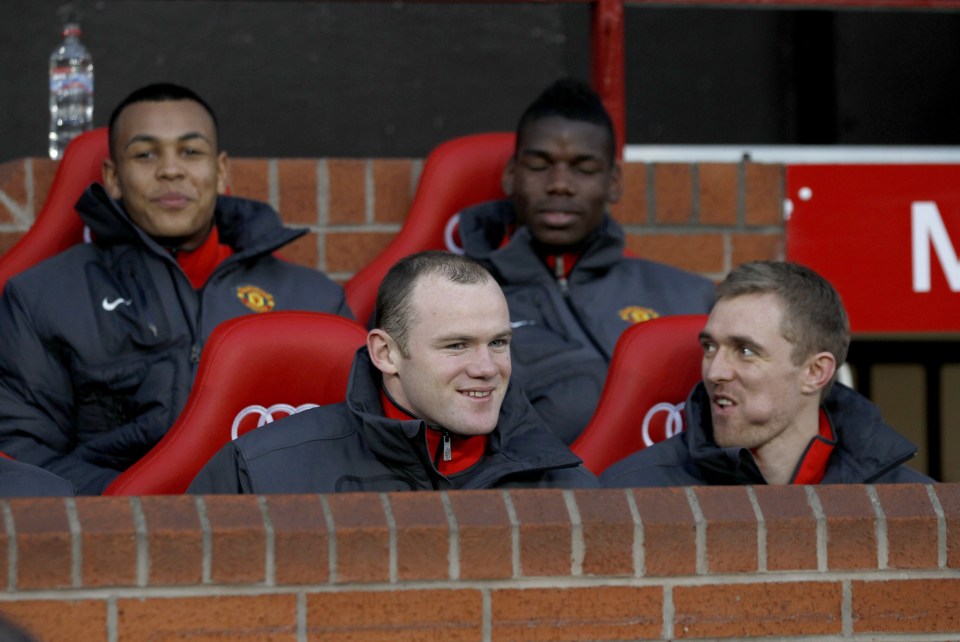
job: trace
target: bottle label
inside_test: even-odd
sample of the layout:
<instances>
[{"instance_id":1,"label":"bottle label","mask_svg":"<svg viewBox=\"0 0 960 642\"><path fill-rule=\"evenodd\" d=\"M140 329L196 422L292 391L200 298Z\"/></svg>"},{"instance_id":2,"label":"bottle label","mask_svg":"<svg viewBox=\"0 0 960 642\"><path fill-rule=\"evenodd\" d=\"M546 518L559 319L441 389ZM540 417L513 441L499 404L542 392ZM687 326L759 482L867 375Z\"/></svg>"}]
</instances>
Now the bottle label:
<instances>
[{"instance_id":1,"label":"bottle label","mask_svg":"<svg viewBox=\"0 0 960 642\"><path fill-rule=\"evenodd\" d=\"M72 92L92 94L94 89L93 86L93 74L82 70L75 70L69 67L57 67L50 70L50 91L55 93L68 92Z\"/></svg>"}]
</instances>

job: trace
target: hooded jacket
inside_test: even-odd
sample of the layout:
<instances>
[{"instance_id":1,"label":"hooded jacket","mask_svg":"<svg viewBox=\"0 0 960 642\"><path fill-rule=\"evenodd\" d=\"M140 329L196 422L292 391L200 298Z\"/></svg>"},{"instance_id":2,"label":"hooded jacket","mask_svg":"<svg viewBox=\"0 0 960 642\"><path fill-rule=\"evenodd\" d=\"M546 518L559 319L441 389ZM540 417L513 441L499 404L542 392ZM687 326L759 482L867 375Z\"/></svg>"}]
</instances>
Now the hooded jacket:
<instances>
[{"instance_id":1,"label":"hooded jacket","mask_svg":"<svg viewBox=\"0 0 960 642\"><path fill-rule=\"evenodd\" d=\"M714 285L706 279L667 265L641 259L624 257L624 231L608 214L586 243L564 284L557 280L534 248L535 242L528 228L520 227L510 234L517 218L510 200L485 203L462 211L458 226L465 254L486 266L501 286L508 302L514 335L511 344L513 380L519 383L548 427L569 445L577 438L592 417L602 389L613 351L622 332L632 325L659 316L709 313L715 299Z\"/></svg>"},{"instance_id":2,"label":"hooded jacket","mask_svg":"<svg viewBox=\"0 0 960 642\"><path fill-rule=\"evenodd\" d=\"M722 448L713 441L713 430L708 397L702 382L693 390L686 403L687 428L681 433L629 456L608 468L601 476L601 484L606 487L682 486L692 485L746 485L767 484L752 454L745 448ZM828 461L822 484L921 483L929 483L933 480L904 466L917 452L916 447L882 420L878 408L863 396L836 382L822 405L837 440Z\"/></svg>"},{"instance_id":3,"label":"hooded jacket","mask_svg":"<svg viewBox=\"0 0 960 642\"><path fill-rule=\"evenodd\" d=\"M526 487L596 488L596 478L582 466L582 462L544 427L523 395L511 384L502 403L497 427L488 437L486 451L476 465L447 477L437 471L427 446L426 423L419 419L397 420L384 417L380 398L381 376L363 347L358 350L350 375L346 401L297 413L245 434L223 447L204 467L190 485L188 492L200 494L223 493L323 493L369 491L373 492Z\"/></svg>"},{"instance_id":4,"label":"hooded jacket","mask_svg":"<svg viewBox=\"0 0 960 642\"><path fill-rule=\"evenodd\" d=\"M319 311L351 317L342 288L320 272L280 260L271 254L306 232L284 228L276 212L264 203L222 196L217 199L215 220L220 240L235 252L218 266L201 289L196 291L172 255L141 230L97 183L82 195L76 207L90 229L95 242L77 245L8 280L0 304L0 450L17 459L48 469L72 482L80 494L98 494L118 474L144 455L174 423L188 396L203 345L213 329L223 321L246 314L287 309Z\"/></svg>"}]
</instances>

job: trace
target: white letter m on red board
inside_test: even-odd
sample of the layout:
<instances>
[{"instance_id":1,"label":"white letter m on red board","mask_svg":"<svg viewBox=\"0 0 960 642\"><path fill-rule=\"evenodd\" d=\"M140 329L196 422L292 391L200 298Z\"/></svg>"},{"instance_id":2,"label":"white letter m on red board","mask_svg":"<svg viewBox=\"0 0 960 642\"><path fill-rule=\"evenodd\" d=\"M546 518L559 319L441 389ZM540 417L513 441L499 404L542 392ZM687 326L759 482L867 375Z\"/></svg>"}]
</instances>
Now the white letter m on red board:
<instances>
[{"instance_id":1,"label":"white letter m on red board","mask_svg":"<svg viewBox=\"0 0 960 642\"><path fill-rule=\"evenodd\" d=\"M950 290L954 292L960 291L960 262L949 237L936 203L931 201L920 201L911 203L911 232L912 238L913 288L914 292L929 292L931 288L931 259L930 248L933 247L946 277Z\"/></svg>"}]
</instances>

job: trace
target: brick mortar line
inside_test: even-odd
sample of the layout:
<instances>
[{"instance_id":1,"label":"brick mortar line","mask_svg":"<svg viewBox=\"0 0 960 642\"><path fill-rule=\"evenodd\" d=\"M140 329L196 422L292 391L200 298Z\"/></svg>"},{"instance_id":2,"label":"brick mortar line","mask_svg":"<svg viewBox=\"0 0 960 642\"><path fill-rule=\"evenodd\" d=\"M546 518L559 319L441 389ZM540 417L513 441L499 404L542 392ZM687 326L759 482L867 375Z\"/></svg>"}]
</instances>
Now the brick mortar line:
<instances>
[{"instance_id":1,"label":"brick mortar line","mask_svg":"<svg viewBox=\"0 0 960 642\"><path fill-rule=\"evenodd\" d=\"M693 487L688 486L684 489L689 506L694 517L695 523L696 573L700 575L708 575L709 571L707 551L707 524L701 509Z\"/></svg>"},{"instance_id":2,"label":"brick mortar line","mask_svg":"<svg viewBox=\"0 0 960 642\"><path fill-rule=\"evenodd\" d=\"M759 573L764 573L768 571L767 554L767 531L765 519L754 490L753 486L748 486L746 490L757 524L757 569Z\"/></svg>"},{"instance_id":3,"label":"brick mortar line","mask_svg":"<svg viewBox=\"0 0 960 642\"><path fill-rule=\"evenodd\" d=\"M877 557L877 565L878 569L885 570L889 567L889 547L886 517L878 495L874 486L867 486L866 491L871 503L875 516L874 524L877 547L876 553Z\"/></svg>"},{"instance_id":4,"label":"brick mortar line","mask_svg":"<svg viewBox=\"0 0 960 642\"><path fill-rule=\"evenodd\" d=\"M645 540L642 519L636 503L635 497L631 489L624 489L626 496L628 505L634 524L633 534L632 557L634 569L634 577L641 577L646 574L645 553Z\"/></svg>"},{"instance_id":5,"label":"brick mortar line","mask_svg":"<svg viewBox=\"0 0 960 642\"><path fill-rule=\"evenodd\" d=\"M375 213L376 207L376 200L374 170L372 159L368 158L364 160L364 219L366 224L374 223L376 219Z\"/></svg>"},{"instance_id":6,"label":"brick mortar line","mask_svg":"<svg viewBox=\"0 0 960 642\"><path fill-rule=\"evenodd\" d=\"M319 497L327 531L328 551L328 579L330 584L336 585L337 579L337 560L336 528L333 514L326 497L322 493Z\"/></svg>"},{"instance_id":7,"label":"brick mortar line","mask_svg":"<svg viewBox=\"0 0 960 642\"><path fill-rule=\"evenodd\" d=\"M328 226L330 218L329 196L330 188L329 169L326 159L320 159L317 163L316 168L317 190L317 202L318 222L323 226Z\"/></svg>"},{"instance_id":8,"label":"brick mortar line","mask_svg":"<svg viewBox=\"0 0 960 642\"><path fill-rule=\"evenodd\" d=\"M279 181L278 160L272 158L267 161L268 202L268 203L275 211L280 212L280 197L281 191L279 185Z\"/></svg>"},{"instance_id":9,"label":"brick mortar line","mask_svg":"<svg viewBox=\"0 0 960 642\"><path fill-rule=\"evenodd\" d=\"M805 489L807 498L807 502L813 513L816 521L817 560L818 572L826 572L828 567L827 529L826 518L822 505L816 492L814 486L808 485L804 487Z\"/></svg>"},{"instance_id":10,"label":"brick mortar line","mask_svg":"<svg viewBox=\"0 0 960 642\"><path fill-rule=\"evenodd\" d=\"M276 568L275 533L268 509L266 497L261 494L258 498L258 506L260 510L264 531L264 543L265 553L264 564L265 574L264 581L269 586L276 586Z\"/></svg>"},{"instance_id":11,"label":"brick mortar line","mask_svg":"<svg viewBox=\"0 0 960 642\"><path fill-rule=\"evenodd\" d=\"M440 497L447 521L448 527L448 577L452 580L456 581L460 579L460 554L459 539L460 535L459 526L447 491L440 491Z\"/></svg>"},{"instance_id":12,"label":"brick mortar line","mask_svg":"<svg viewBox=\"0 0 960 642\"><path fill-rule=\"evenodd\" d=\"M398 581L398 530L389 499L385 493L379 493L379 496L387 525L388 537L388 578L390 583L395 585Z\"/></svg>"},{"instance_id":13,"label":"brick mortar line","mask_svg":"<svg viewBox=\"0 0 960 642\"><path fill-rule=\"evenodd\" d=\"M662 635L665 640L670 640L674 638L675 632L674 621L676 617L672 586L665 586L663 590L662 613L663 622Z\"/></svg>"},{"instance_id":14,"label":"brick mortar line","mask_svg":"<svg viewBox=\"0 0 960 642\"><path fill-rule=\"evenodd\" d=\"M65 509L70 533L71 547L71 581L74 587L78 588L83 586L83 577L82 568L83 560L82 537L82 532L77 512L76 502L75 498L67 498L65 501Z\"/></svg>"},{"instance_id":15,"label":"brick mortar line","mask_svg":"<svg viewBox=\"0 0 960 642\"><path fill-rule=\"evenodd\" d=\"M12 511L7 500L2 501L3 518L7 540L7 591L15 591L17 586L18 562L18 544L16 534L15 522L13 516Z\"/></svg>"},{"instance_id":16,"label":"brick mortar line","mask_svg":"<svg viewBox=\"0 0 960 642\"><path fill-rule=\"evenodd\" d=\"M730 233L747 233L759 235L766 235L785 234L785 227L776 225L700 225L666 223L653 225L637 224L627 224L622 226L627 233L644 234L655 236L671 234L688 235L697 235L707 233L713 234Z\"/></svg>"},{"instance_id":17,"label":"brick mortar line","mask_svg":"<svg viewBox=\"0 0 960 642\"><path fill-rule=\"evenodd\" d=\"M482 638L483 642L492 642L492 622L493 618L492 609L492 598L489 590L481 590L481 597L482 602L481 615L482 618L481 629Z\"/></svg>"},{"instance_id":18,"label":"brick mortar line","mask_svg":"<svg viewBox=\"0 0 960 642\"><path fill-rule=\"evenodd\" d=\"M521 543L519 528L520 524L509 491L503 490L501 494L507 511L511 529L511 558L513 578L517 579L522 577L522 564L520 547Z\"/></svg>"},{"instance_id":19,"label":"brick mortar line","mask_svg":"<svg viewBox=\"0 0 960 642\"><path fill-rule=\"evenodd\" d=\"M937 546L938 552L938 568L945 568L948 560L947 555L948 551L947 546L947 540L948 534L945 515L940 501L932 484L928 484L925 488L932 505L937 518L937 534L938 542Z\"/></svg>"},{"instance_id":20,"label":"brick mortar line","mask_svg":"<svg viewBox=\"0 0 960 642\"><path fill-rule=\"evenodd\" d=\"M223 585L211 584L174 587L124 587L48 589L0 593L0 604L27 600L48 601L92 599L96 600L201 597L229 596L233 597L304 594L308 595L350 592L440 591L447 590L493 591L535 589L554 589L558 590L623 587L634 588L694 588L759 584L841 584L846 581L853 582L888 584L893 581L905 582L943 580L957 580L957 570L946 569L929 572L905 571L846 571L842 569L831 573L807 575L800 572L790 572L791 577L767 575L696 577L691 576L658 578L601 577L593 576L577 578L563 577L524 578L496 580L474 580L463 582L446 580L434 582L424 581L402 582L394 584L382 582L368 584L354 583L334 585L288 585L271 587L263 585Z\"/></svg>"},{"instance_id":21,"label":"brick mortar line","mask_svg":"<svg viewBox=\"0 0 960 642\"><path fill-rule=\"evenodd\" d=\"M296 608L297 630L297 642L307 642L308 611L306 604L306 594L301 592L297 593Z\"/></svg>"},{"instance_id":22,"label":"brick mortar line","mask_svg":"<svg viewBox=\"0 0 960 642\"><path fill-rule=\"evenodd\" d=\"M403 224L393 223L376 223L369 225L365 225L352 223L336 224L328 224L306 225L296 225L299 227L306 227L311 231L319 233L326 232L386 232L399 233Z\"/></svg>"},{"instance_id":23,"label":"brick mortar line","mask_svg":"<svg viewBox=\"0 0 960 642\"><path fill-rule=\"evenodd\" d=\"M195 504L202 534L202 562L201 583L207 585L212 584L212 533L203 496L195 496Z\"/></svg>"},{"instance_id":24,"label":"brick mortar line","mask_svg":"<svg viewBox=\"0 0 960 642\"><path fill-rule=\"evenodd\" d=\"M583 535L583 526L581 517L577 503L572 490L567 489L563 491L563 498L567 509L571 527L571 558L570 575L575 577L583 575L583 564L585 556L586 547Z\"/></svg>"},{"instance_id":25,"label":"brick mortar line","mask_svg":"<svg viewBox=\"0 0 960 642\"><path fill-rule=\"evenodd\" d=\"M136 541L137 558L136 565L136 581L138 587L145 587L149 585L150 573L150 555L149 548L148 529L145 516L142 509L142 502L140 496L130 497L130 504L133 517Z\"/></svg>"},{"instance_id":26,"label":"brick mortar line","mask_svg":"<svg viewBox=\"0 0 960 642\"><path fill-rule=\"evenodd\" d=\"M841 630L844 638L849 638L853 636L853 596L852 583L846 579L841 582Z\"/></svg>"},{"instance_id":27,"label":"brick mortar line","mask_svg":"<svg viewBox=\"0 0 960 642\"><path fill-rule=\"evenodd\" d=\"M118 629L119 623L119 615L117 603L118 597L115 596L107 600L107 608L106 627L107 638L108 642L117 642L119 638L119 633Z\"/></svg>"}]
</instances>

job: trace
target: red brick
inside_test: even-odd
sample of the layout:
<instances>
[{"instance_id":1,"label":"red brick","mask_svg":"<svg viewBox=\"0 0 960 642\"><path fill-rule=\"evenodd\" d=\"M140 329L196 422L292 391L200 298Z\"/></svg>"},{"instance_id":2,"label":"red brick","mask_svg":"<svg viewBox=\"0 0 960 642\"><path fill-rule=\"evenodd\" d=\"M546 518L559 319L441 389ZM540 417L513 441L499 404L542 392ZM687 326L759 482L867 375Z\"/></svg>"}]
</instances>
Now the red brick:
<instances>
[{"instance_id":1,"label":"red brick","mask_svg":"<svg viewBox=\"0 0 960 642\"><path fill-rule=\"evenodd\" d=\"M19 599L15 601L7 601L0 603L0 614L34 636L38 641L43 640L51 642L67 640L74 640L86 642L107 642L107 603L103 600L39 600Z\"/></svg>"},{"instance_id":2,"label":"red brick","mask_svg":"<svg viewBox=\"0 0 960 642\"><path fill-rule=\"evenodd\" d=\"M269 202L269 162L265 159L245 158L247 159L231 159L229 166L228 184L232 195L265 202Z\"/></svg>"},{"instance_id":3,"label":"red brick","mask_svg":"<svg viewBox=\"0 0 960 642\"><path fill-rule=\"evenodd\" d=\"M643 163L622 163L622 171L623 193L619 202L610 206L611 213L616 220L622 224L645 224L649 223L648 216L647 165Z\"/></svg>"},{"instance_id":4,"label":"red brick","mask_svg":"<svg viewBox=\"0 0 960 642\"><path fill-rule=\"evenodd\" d=\"M870 581L852 581L852 614L854 634L869 633L924 633L947 632L954 633L960 630L960 578L943 579Z\"/></svg>"},{"instance_id":5,"label":"red brick","mask_svg":"<svg viewBox=\"0 0 960 642\"><path fill-rule=\"evenodd\" d=\"M703 163L698 166L699 198L699 223L705 225L735 225L737 220L738 165L727 163Z\"/></svg>"},{"instance_id":6,"label":"red brick","mask_svg":"<svg viewBox=\"0 0 960 642\"><path fill-rule=\"evenodd\" d=\"M222 596L173 598L121 599L117 601L117 638L126 642L148 642L187 639L199 642L226 640L233 642L297 642L296 596L291 594L281 595L261 595L252 596Z\"/></svg>"},{"instance_id":7,"label":"red brick","mask_svg":"<svg viewBox=\"0 0 960 642\"><path fill-rule=\"evenodd\" d=\"M313 269L319 269L318 236L315 232L310 232L282 248L279 254L281 258L287 261Z\"/></svg>"},{"instance_id":8,"label":"red brick","mask_svg":"<svg viewBox=\"0 0 960 642\"><path fill-rule=\"evenodd\" d=\"M137 580L137 537L130 499L125 497L81 497L76 500L77 513L82 535L82 583L84 587L103 586L134 586Z\"/></svg>"},{"instance_id":9,"label":"red brick","mask_svg":"<svg viewBox=\"0 0 960 642\"><path fill-rule=\"evenodd\" d=\"M925 487L918 484L882 484L875 487L885 516L888 546L888 567L893 568L923 568L936 569L938 564L938 552L936 544L938 537L937 517Z\"/></svg>"},{"instance_id":10,"label":"red brick","mask_svg":"<svg viewBox=\"0 0 960 642\"><path fill-rule=\"evenodd\" d=\"M526 576L568 576L571 572L572 542L572 527L563 494L553 489L530 489L512 491L510 495L520 526L520 557L521 575Z\"/></svg>"},{"instance_id":11,"label":"red brick","mask_svg":"<svg viewBox=\"0 0 960 642\"><path fill-rule=\"evenodd\" d=\"M72 587L72 539L66 509L66 500L58 498L9 499L9 504L14 520L17 543L17 578L16 585L17 589L64 588Z\"/></svg>"},{"instance_id":12,"label":"red brick","mask_svg":"<svg viewBox=\"0 0 960 642\"><path fill-rule=\"evenodd\" d=\"M707 523L706 536L707 569L710 574L756 572L758 568L757 535L757 521L745 487L710 487L702 486L694 488L700 509Z\"/></svg>"},{"instance_id":13,"label":"red brick","mask_svg":"<svg viewBox=\"0 0 960 642\"><path fill-rule=\"evenodd\" d=\"M25 207L27 203L25 164L25 159L18 159L0 164L0 191L16 204L21 207ZM11 211L0 200L0 224L12 224L18 221Z\"/></svg>"},{"instance_id":14,"label":"red brick","mask_svg":"<svg viewBox=\"0 0 960 642\"><path fill-rule=\"evenodd\" d=\"M817 487L816 491L827 519L827 533L828 547L827 564L829 569L876 569L878 561L875 519L876 515L863 485L824 485Z\"/></svg>"},{"instance_id":15,"label":"red brick","mask_svg":"<svg viewBox=\"0 0 960 642\"><path fill-rule=\"evenodd\" d=\"M278 199L281 216L286 223L297 225L314 225L318 223L317 168L317 161L313 159L279 159L277 163L278 189L279 195Z\"/></svg>"},{"instance_id":16,"label":"red brick","mask_svg":"<svg viewBox=\"0 0 960 642\"><path fill-rule=\"evenodd\" d=\"M660 639L662 632L662 589L658 587L593 587L564 589L542 588L493 590L491 594L492 610L492 640L508 642L534 641L551 642L586 640L621 640Z\"/></svg>"},{"instance_id":17,"label":"red brick","mask_svg":"<svg viewBox=\"0 0 960 642\"><path fill-rule=\"evenodd\" d=\"M329 223L333 225L362 224L366 223L366 161L359 159L329 159L327 164L329 179Z\"/></svg>"},{"instance_id":18,"label":"red brick","mask_svg":"<svg viewBox=\"0 0 960 642\"><path fill-rule=\"evenodd\" d=\"M374 220L378 223L401 223L405 220L412 201L412 185L413 159L373 159L372 168L374 184Z\"/></svg>"},{"instance_id":19,"label":"red brick","mask_svg":"<svg viewBox=\"0 0 960 642\"><path fill-rule=\"evenodd\" d=\"M380 252L384 250L395 235L394 233L374 232L345 232L335 233L327 232L326 240L327 271L353 274L373 260Z\"/></svg>"},{"instance_id":20,"label":"red brick","mask_svg":"<svg viewBox=\"0 0 960 642\"><path fill-rule=\"evenodd\" d=\"M784 236L780 233L733 233L731 237L731 268L746 262L760 260L784 260Z\"/></svg>"},{"instance_id":21,"label":"red brick","mask_svg":"<svg viewBox=\"0 0 960 642\"><path fill-rule=\"evenodd\" d=\"M629 234L626 245L629 250L644 258L673 265L690 271L702 273L718 273L724 270L724 237L720 234L642 234Z\"/></svg>"},{"instance_id":22,"label":"red brick","mask_svg":"<svg viewBox=\"0 0 960 642\"><path fill-rule=\"evenodd\" d=\"M143 496L140 500L147 531L148 548L150 560L149 586L175 585L196 585L202 581L203 558L203 541L195 497L184 495L167 496Z\"/></svg>"},{"instance_id":23,"label":"red brick","mask_svg":"<svg viewBox=\"0 0 960 642\"><path fill-rule=\"evenodd\" d=\"M654 165L655 213L655 218L658 223L686 223L692 220L693 207L692 166L688 164L663 163Z\"/></svg>"},{"instance_id":24,"label":"red brick","mask_svg":"<svg viewBox=\"0 0 960 642\"><path fill-rule=\"evenodd\" d=\"M816 521L808 501L805 488L801 486L755 486L754 491L763 516L766 533L766 545L767 567L768 571L795 570L816 570L818 566Z\"/></svg>"},{"instance_id":25,"label":"red brick","mask_svg":"<svg viewBox=\"0 0 960 642\"><path fill-rule=\"evenodd\" d=\"M696 525L684 488L657 488L655 489L637 489L633 490L635 500L643 527L645 568L647 576L674 576L691 575L696 573Z\"/></svg>"},{"instance_id":26,"label":"red brick","mask_svg":"<svg viewBox=\"0 0 960 642\"><path fill-rule=\"evenodd\" d=\"M636 526L630 510L626 492L620 489L604 489L598 490L574 491L576 501L580 516L585 550L583 564L583 574L588 575L601 575L606 576L631 575L635 573L633 554Z\"/></svg>"},{"instance_id":27,"label":"red brick","mask_svg":"<svg viewBox=\"0 0 960 642\"><path fill-rule=\"evenodd\" d=\"M337 583L389 581L390 537L380 494L349 493L327 497L334 522L334 534L336 541L336 579Z\"/></svg>"},{"instance_id":28,"label":"red brick","mask_svg":"<svg viewBox=\"0 0 960 642\"><path fill-rule=\"evenodd\" d=\"M381 642L386 639L395 642L478 642L482 641L482 596L478 590L405 590L401 591L366 593L348 592L311 594L307 596L307 624L308 640L315 642Z\"/></svg>"},{"instance_id":29,"label":"red brick","mask_svg":"<svg viewBox=\"0 0 960 642\"><path fill-rule=\"evenodd\" d=\"M947 567L952 568L960 568L960 484L935 484L933 488L940 503L945 517L947 536Z\"/></svg>"},{"instance_id":30,"label":"red brick","mask_svg":"<svg viewBox=\"0 0 960 642\"><path fill-rule=\"evenodd\" d=\"M311 495L266 495L267 508L274 534L275 568L276 581L278 585L320 584L329 581L329 536L321 502L317 496Z\"/></svg>"},{"instance_id":31,"label":"red brick","mask_svg":"<svg viewBox=\"0 0 960 642\"><path fill-rule=\"evenodd\" d=\"M256 496L212 496L204 499L212 536L212 555L211 578L215 583L258 583L266 581L266 534L261 510Z\"/></svg>"},{"instance_id":32,"label":"red brick","mask_svg":"<svg viewBox=\"0 0 960 642\"><path fill-rule=\"evenodd\" d=\"M789 582L676 587L673 591L674 613L674 631L676 639L691 638L716 638L777 637L824 635L840 636L842 629L841 611L842 591L840 583L816 582Z\"/></svg>"},{"instance_id":33,"label":"red brick","mask_svg":"<svg viewBox=\"0 0 960 642\"><path fill-rule=\"evenodd\" d=\"M435 580L448 579L450 575L450 529L440 493L394 493L389 496L392 511L397 531L397 553L398 581L420 580Z\"/></svg>"},{"instance_id":34,"label":"red brick","mask_svg":"<svg viewBox=\"0 0 960 642\"><path fill-rule=\"evenodd\" d=\"M458 527L460 558L460 577L465 580L509 578L513 576L512 559L512 529L501 490L485 490L487 491L452 492L448 494Z\"/></svg>"},{"instance_id":35,"label":"red brick","mask_svg":"<svg viewBox=\"0 0 960 642\"><path fill-rule=\"evenodd\" d=\"M773 165L746 163L744 167L745 183L745 221L748 225L783 226L784 183L784 171L782 165Z\"/></svg>"},{"instance_id":36,"label":"red brick","mask_svg":"<svg viewBox=\"0 0 960 642\"><path fill-rule=\"evenodd\" d=\"M45 202L56 173L58 166L58 162L46 158L32 158L30 161L32 165L34 189L34 215L39 214Z\"/></svg>"},{"instance_id":37,"label":"red brick","mask_svg":"<svg viewBox=\"0 0 960 642\"><path fill-rule=\"evenodd\" d=\"M8 250L14 246L23 236L25 232L0 232L0 257Z\"/></svg>"}]
</instances>

